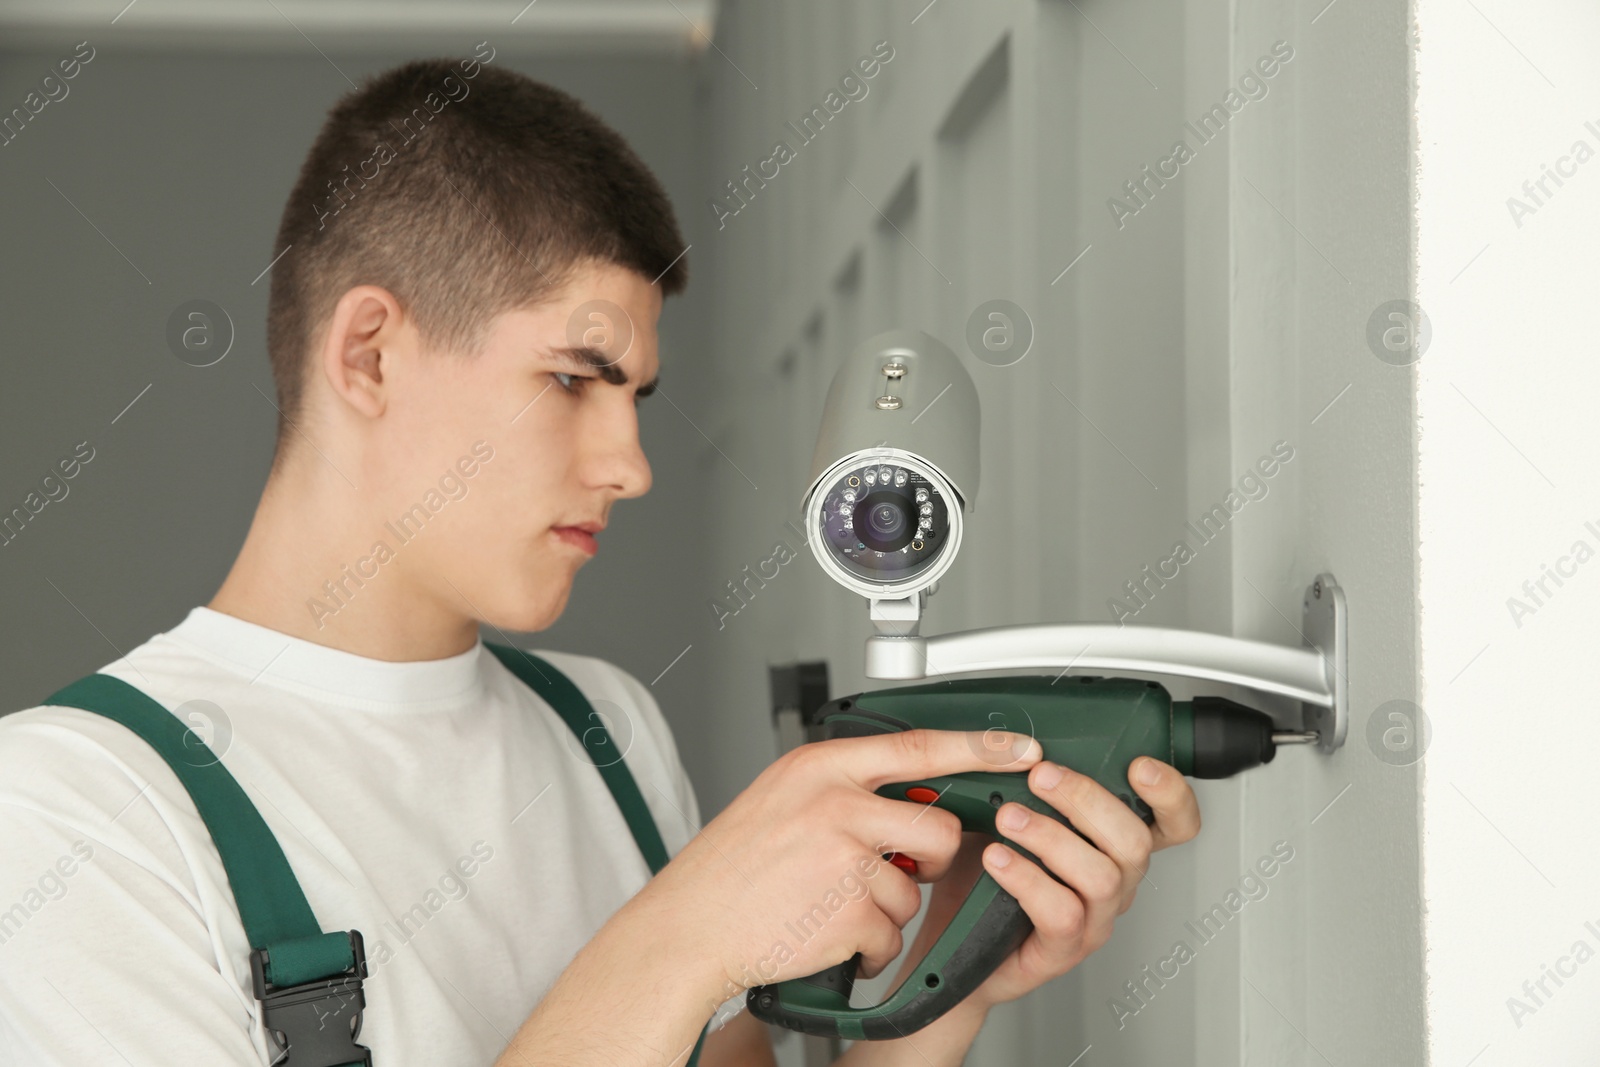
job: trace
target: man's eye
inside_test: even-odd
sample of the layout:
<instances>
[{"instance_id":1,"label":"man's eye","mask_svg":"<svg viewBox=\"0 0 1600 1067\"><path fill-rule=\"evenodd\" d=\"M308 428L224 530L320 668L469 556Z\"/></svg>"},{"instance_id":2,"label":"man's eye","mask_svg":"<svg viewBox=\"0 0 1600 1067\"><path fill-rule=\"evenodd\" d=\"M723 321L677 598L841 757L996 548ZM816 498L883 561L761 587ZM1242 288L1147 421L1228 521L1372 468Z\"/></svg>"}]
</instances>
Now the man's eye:
<instances>
[{"instance_id":1,"label":"man's eye","mask_svg":"<svg viewBox=\"0 0 1600 1067\"><path fill-rule=\"evenodd\" d=\"M557 384L566 392L570 394L576 394L582 387L568 382L573 383L590 380L586 377L560 372L552 372Z\"/></svg>"}]
</instances>

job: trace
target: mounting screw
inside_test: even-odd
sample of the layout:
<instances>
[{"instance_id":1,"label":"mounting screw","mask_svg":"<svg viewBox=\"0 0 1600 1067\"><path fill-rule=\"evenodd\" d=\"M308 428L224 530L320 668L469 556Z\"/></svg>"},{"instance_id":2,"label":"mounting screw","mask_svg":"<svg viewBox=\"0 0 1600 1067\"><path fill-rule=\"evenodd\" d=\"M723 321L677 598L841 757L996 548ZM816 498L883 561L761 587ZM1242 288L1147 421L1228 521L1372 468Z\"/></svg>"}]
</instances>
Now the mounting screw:
<instances>
[{"instance_id":1,"label":"mounting screw","mask_svg":"<svg viewBox=\"0 0 1600 1067\"><path fill-rule=\"evenodd\" d=\"M902 361L895 359L885 364L882 369L883 374L888 378L893 379L898 379L905 376L908 368Z\"/></svg>"},{"instance_id":2,"label":"mounting screw","mask_svg":"<svg viewBox=\"0 0 1600 1067\"><path fill-rule=\"evenodd\" d=\"M1314 598L1320 599L1322 592L1322 587L1320 579L1314 580L1312 589Z\"/></svg>"},{"instance_id":3,"label":"mounting screw","mask_svg":"<svg viewBox=\"0 0 1600 1067\"><path fill-rule=\"evenodd\" d=\"M884 410L891 410L898 409L901 405L902 401L899 397L890 395L876 397L875 403L878 408Z\"/></svg>"}]
</instances>

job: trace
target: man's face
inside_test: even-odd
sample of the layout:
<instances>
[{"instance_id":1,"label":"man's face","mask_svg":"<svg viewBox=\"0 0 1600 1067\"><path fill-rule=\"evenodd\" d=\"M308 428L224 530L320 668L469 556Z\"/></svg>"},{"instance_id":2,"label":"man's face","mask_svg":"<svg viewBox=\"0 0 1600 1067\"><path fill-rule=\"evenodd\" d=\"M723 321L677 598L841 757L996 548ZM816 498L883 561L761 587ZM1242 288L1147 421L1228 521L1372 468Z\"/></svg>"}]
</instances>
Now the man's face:
<instances>
[{"instance_id":1,"label":"man's face","mask_svg":"<svg viewBox=\"0 0 1600 1067\"><path fill-rule=\"evenodd\" d=\"M427 353L410 363L391 396L387 439L398 454L380 461L392 510L385 540L415 537L396 549L394 562L428 595L506 630L538 631L552 624L564 609L574 576L597 543L573 528L607 523L615 500L643 495L651 485L651 470L639 443L635 393L656 378L660 289L634 271L606 263L586 268L565 289L537 307L504 313L490 323L481 354ZM399 520L413 504L442 501L418 537Z\"/></svg>"}]
</instances>

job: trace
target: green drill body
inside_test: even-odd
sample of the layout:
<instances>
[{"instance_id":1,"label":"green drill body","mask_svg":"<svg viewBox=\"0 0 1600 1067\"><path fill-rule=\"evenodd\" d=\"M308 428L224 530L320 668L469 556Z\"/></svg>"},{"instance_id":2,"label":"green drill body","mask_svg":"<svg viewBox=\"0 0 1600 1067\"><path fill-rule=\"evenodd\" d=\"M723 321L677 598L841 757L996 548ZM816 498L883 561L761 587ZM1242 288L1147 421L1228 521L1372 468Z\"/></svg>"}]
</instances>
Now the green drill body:
<instances>
[{"instance_id":1,"label":"green drill body","mask_svg":"<svg viewBox=\"0 0 1600 1067\"><path fill-rule=\"evenodd\" d=\"M1218 778L1270 760L1274 751L1271 719L1263 714L1216 697L1176 703L1161 684L1124 678L1024 676L969 678L868 692L833 701L817 717L826 737L849 737L925 728L975 732L1000 731L1037 738L1047 759L1095 780L1149 823L1154 814L1131 789L1126 775L1134 758L1152 756L1191 776ZM802 1032L858 1039L890 1039L919 1030L971 993L1024 939L1033 925L1014 899L985 872L926 957L885 1002L867 1009L848 1006L857 961L851 960L817 975L750 990L748 1003L756 1017ZM891 799L930 802L957 815L964 829L1000 837L994 815L1005 802L1015 802L1071 827L1066 817L1028 788L1026 774L1004 769L1013 759L1008 745L983 748L979 755L993 758L995 771L957 774L887 785L876 792Z\"/></svg>"}]
</instances>

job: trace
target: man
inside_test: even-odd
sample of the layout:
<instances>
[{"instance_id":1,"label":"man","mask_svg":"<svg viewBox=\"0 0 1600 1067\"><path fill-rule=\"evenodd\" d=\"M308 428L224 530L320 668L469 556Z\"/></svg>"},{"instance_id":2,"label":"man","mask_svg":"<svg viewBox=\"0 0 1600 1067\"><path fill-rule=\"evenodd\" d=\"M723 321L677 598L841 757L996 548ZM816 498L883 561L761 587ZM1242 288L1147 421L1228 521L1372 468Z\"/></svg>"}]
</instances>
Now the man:
<instances>
[{"instance_id":1,"label":"man","mask_svg":"<svg viewBox=\"0 0 1600 1067\"><path fill-rule=\"evenodd\" d=\"M281 415L275 462L238 559L210 603L103 669L192 723L267 821L323 930L362 930L370 969L360 1038L380 1066L683 1064L715 1008L755 983L808 975L860 952L867 976L891 963L920 901L917 881L940 880L927 928L932 935L981 866L1021 900L1037 929L970 999L909 1040L855 1046L844 1063L958 1064L992 1004L1016 998L1067 970L1106 940L1156 849L1192 838L1200 823L1192 791L1172 767L1142 759L1129 779L1158 815L1150 828L1096 783L1044 762L1031 738L927 732L811 745L776 762L703 830L668 728L646 687L591 656L538 653L630 732L624 760L673 859L654 879L595 765L554 711L482 645L478 630L538 632L555 622L615 503L647 492L652 474L638 441L636 407L658 377L657 321L663 298L685 287L684 244L661 186L619 137L568 95L496 67L484 48L470 61L415 61L371 80L332 109L288 200L275 248L267 337ZM0 901L0 1063L266 1064L279 1054L252 988L247 937L212 836L172 767L129 730L86 709L44 705L0 719ZM1056 878L1004 845L966 842L949 812L875 796L879 784L1002 765L1029 772L1031 788L1073 819L1090 840L1012 805L999 813L1008 838L1040 858ZM708 1034L700 1060L709 1067L773 1063L767 1030L745 1013ZM775 955L785 925L859 873L851 899L806 939Z\"/></svg>"}]
</instances>

